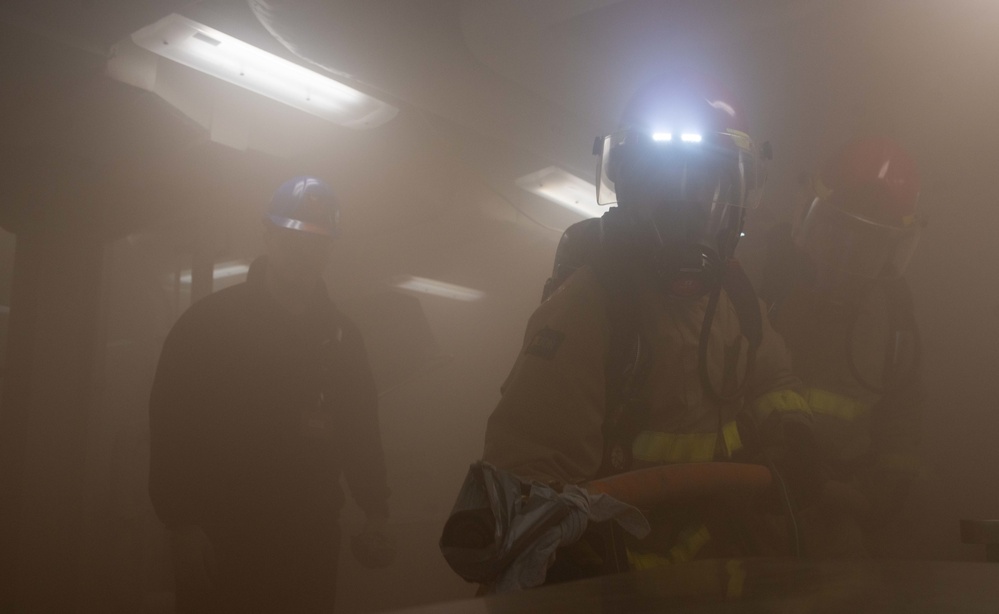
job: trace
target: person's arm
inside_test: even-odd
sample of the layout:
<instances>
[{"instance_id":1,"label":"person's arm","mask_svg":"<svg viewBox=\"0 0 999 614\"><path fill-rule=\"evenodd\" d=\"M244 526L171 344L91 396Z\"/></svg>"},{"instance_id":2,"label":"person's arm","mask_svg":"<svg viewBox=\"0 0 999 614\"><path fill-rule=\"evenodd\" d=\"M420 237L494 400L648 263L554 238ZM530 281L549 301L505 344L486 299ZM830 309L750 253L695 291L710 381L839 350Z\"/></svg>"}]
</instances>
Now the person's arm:
<instances>
[{"instance_id":1,"label":"person's arm","mask_svg":"<svg viewBox=\"0 0 999 614\"><path fill-rule=\"evenodd\" d=\"M338 443L341 449L344 475L353 498L366 516L366 521L360 533L350 538L351 552L357 561L368 568L381 568L393 563L396 553L396 542L388 527L390 489L387 484L387 476L378 415L378 400L377 389L360 333L353 325L345 326L344 345L346 378L342 381L351 389L342 408L345 421L340 426L341 437Z\"/></svg>"},{"instance_id":2,"label":"person's arm","mask_svg":"<svg viewBox=\"0 0 999 614\"><path fill-rule=\"evenodd\" d=\"M347 372L343 382L351 389L342 407L344 421L340 429L344 477L355 501L369 519L384 521L389 515L388 500L390 492L387 483L386 469L378 413L378 393L362 338L356 328L351 325L345 327L343 340L345 356L343 363Z\"/></svg>"},{"instance_id":3,"label":"person's arm","mask_svg":"<svg viewBox=\"0 0 999 614\"><path fill-rule=\"evenodd\" d=\"M210 403L212 351L212 342L206 327L198 325L199 311L193 309L173 327L164 344L150 396L150 447L149 492L156 514L167 527L176 583L187 591L202 593L210 589L215 571L215 559L212 545L203 528L206 500L202 478L205 470L204 461L208 445L209 431L206 418Z\"/></svg>"},{"instance_id":4,"label":"person's arm","mask_svg":"<svg viewBox=\"0 0 999 614\"><path fill-rule=\"evenodd\" d=\"M870 463L862 476L862 490L871 502L871 511L868 520L875 525L890 521L903 508L913 483L920 474L919 450L921 430L921 409L922 393L918 377L913 376L910 381L885 395L872 409L871 444L871 456Z\"/></svg>"},{"instance_id":5,"label":"person's arm","mask_svg":"<svg viewBox=\"0 0 999 614\"><path fill-rule=\"evenodd\" d=\"M208 445L209 430L207 420L211 381L211 341L197 321L197 313L188 312L173 328L164 343L151 392L149 406L150 442L149 494L156 513L169 529L201 524L206 500L202 478L205 468L203 464Z\"/></svg>"},{"instance_id":6,"label":"person's arm","mask_svg":"<svg viewBox=\"0 0 999 614\"><path fill-rule=\"evenodd\" d=\"M819 451L811 409L803 394L804 388L800 380L792 371L790 358L783 339L771 326L761 301L760 307L763 312L763 339L757 355L756 366L747 395L748 408L754 431L749 437L756 440L757 447L765 452L768 460L773 462L799 500L807 502L817 499L827 478L827 471Z\"/></svg>"},{"instance_id":7,"label":"person's arm","mask_svg":"<svg viewBox=\"0 0 999 614\"><path fill-rule=\"evenodd\" d=\"M604 296L592 271L586 266L572 275L557 292L536 310L529 322L522 349L502 389L502 397L487 423L483 460L528 479L572 483L592 478L600 466L603 452L603 426L605 410L605 363L609 334Z\"/></svg>"},{"instance_id":8,"label":"person's arm","mask_svg":"<svg viewBox=\"0 0 999 614\"><path fill-rule=\"evenodd\" d=\"M907 349L907 359L897 366L888 390L871 409L871 459L863 477L863 487L872 503L871 523L875 524L887 522L894 518L904 506L913 482L919 477L921 470L919 447L921 442L923 389L918 325L915 319L911 292L905 280L901 278L888 283L886 296L890 322L901 328L895 332L895 340L900 344L888 351Z\"/></svg>"},{"instance_id":9,"label":"person's arm","mask_svg":"<svg viewBox=\"0 0 999 614\"><path fill-rule=\"evenodd\" d=\"M784 424L801 424L809 429L813 428L811 411L803 395L804 388L799 378L793 372L788 352L783 339L772 327L766 314L766 309L761 300L762 321L763 329L762 341L757 353L755 368L747 393L748 406L757 425L765 437L781 440Z\"/></svg>"}]
</instances>

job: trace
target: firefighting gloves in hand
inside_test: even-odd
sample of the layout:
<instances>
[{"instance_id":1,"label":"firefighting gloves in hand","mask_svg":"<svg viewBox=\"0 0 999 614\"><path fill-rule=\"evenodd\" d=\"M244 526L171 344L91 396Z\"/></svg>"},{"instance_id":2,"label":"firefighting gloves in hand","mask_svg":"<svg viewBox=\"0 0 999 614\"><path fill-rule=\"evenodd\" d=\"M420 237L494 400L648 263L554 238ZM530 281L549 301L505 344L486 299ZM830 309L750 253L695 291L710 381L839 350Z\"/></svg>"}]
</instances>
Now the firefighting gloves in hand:
<instances>
[{"instance_id":1,"label":"firefighting gloves in hand","mask_svg":"<svg viewBox=\"0 0 999 614\"><path fill-rule=\"evenodd\" d=\"M530 490L540 489L542 495L569 507L569 512L558 525L550 528L524 550L501 576L495 587L497 593L507 593L541 585L545 581L546 573L554 558L559 547L573 544L581 538L589 523L614 520L627 532L637 537L643 537L651 531L648 522L639 510L605 494L592 494L577 485L566 485L559 494L548 487L535 483Z\"/></svg>"},{"instance_id":2,"label":"firefighting gloves in hand","mask_svg":"<svg viewBox=\"0 0 999 614\"><path fill-rule=\"evenodd\" d=\"M498 469L486 462L480 461L472 465L441 537L440 546L445 559L454 571L468 581L493 585L496 592L506 592L539 585L544 582L547 570L557 549L578 540L589 522L613 520L634 536L641 537L649 532L648 523L638 510L606 495L594 495L577 486L566 486L561 493L540 482L528 482L509 472Z\"/></svg>"}]
</instances>

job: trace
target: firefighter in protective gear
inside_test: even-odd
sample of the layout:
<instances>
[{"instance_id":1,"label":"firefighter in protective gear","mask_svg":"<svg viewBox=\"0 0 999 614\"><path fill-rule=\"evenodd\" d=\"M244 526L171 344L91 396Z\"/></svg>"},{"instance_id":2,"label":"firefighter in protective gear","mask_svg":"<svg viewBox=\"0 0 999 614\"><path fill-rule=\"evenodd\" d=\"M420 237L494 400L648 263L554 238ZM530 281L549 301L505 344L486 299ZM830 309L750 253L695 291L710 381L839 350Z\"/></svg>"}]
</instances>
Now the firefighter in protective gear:
<instances>
[{"instance_id":1,"label":"firefighter in protective gear","mask_svg":"<svg viewBox=\"0 0 999 614\"><path fill-rule=\"evenodd\" d=\"M388 491L377 414L377 393L359 331L330 301L320 275L328 262L339 209L330 186L315 177L298 177L280 186L263 217L266 254L252 263L246 283L221 290L192 305L171 330L162 351L150 399L150 496L157 514L169 530L175 573L178 612L322 612L332 611L340 540L338 514L345 501L339 478L345 477L351 493L369 519L363 533L352 541L352 551L365 563L376 567L391 561L392 541L385 529Z\"/></svg>"},{"instance_id":2,"label":"firefighter in protective gear","mask_svg":"<svg viewBox=\"0 0 999 614\"><path fill-rule=\"evenodd\" d=\"M568 229L559 248L554 275L546 287L546 298L530 318L520 354L502 388L502 398L488 420L483 460L527 478L564 485L666 463L749 460L801 458L784 464L786 482L799 489L789 496L803 496L813 480L809 455L810 417L781 340L770 328L762 306L732 257L745 210L755 204L763 182L762 156L746 132L743 119L731 97L700 80L667 76L642 89L627 107L620 131L596 141L600 201L618 204L599 219L588 220ZM711 556L775 553L765 530L703 500L652 510L653 535L627 547L631 568ZM558 567L570 557L561 556L548 576L559 576ZM576 577L590 573L578 567L562 577Z\"/></svg>"},{"instance_id":3,"label":"firefighter in protective gear","mask_svg":"<svg viewBox=\"0 0 999 614\"><path fill-rule=\"evenodd\" d=\"M918 470L917 451L919 432L919 335L913 315L911 294L902 276L924 226L916 211L920 179L914 162L898 144L885 137L872 137L853 140L836 153L807 187L815 197L799 204L795 221L772 230L762 285L774 328L784 336L797 374L802 378L820 442L833 472L824 497L802 517L803 537L808 551L814 556L861 556L891 549L889 521L896 519Z\"/></svg>"}]
</instances>

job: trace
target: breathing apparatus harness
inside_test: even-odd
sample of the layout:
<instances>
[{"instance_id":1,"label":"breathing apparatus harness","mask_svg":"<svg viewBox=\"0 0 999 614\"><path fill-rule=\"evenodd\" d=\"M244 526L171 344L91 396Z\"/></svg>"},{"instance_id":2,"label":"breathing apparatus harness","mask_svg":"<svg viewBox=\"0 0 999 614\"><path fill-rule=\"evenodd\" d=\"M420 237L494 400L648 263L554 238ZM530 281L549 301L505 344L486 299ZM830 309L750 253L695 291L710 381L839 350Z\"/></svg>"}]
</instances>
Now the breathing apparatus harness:
<instances>
[{"instance_id":1,"label":"breathing apparatus harness","mask_svg":"<svg viewBox=\"0 0 999 614\"><path fill-rule=\"evenodd\" d=\"M603 465L598 475L609 475L629 470L632 463L631 448L635 439L646 423L649 410L641 396L653 362L651 351L640 330L635 278L636 250L640 249L632 239L638 223L625 209L612 208L601 217L579 222L566 230L557 250L553 274L546 283L542 299L546 300L578 268L590 264L608 296L608 317L612 331L606 369L607 415L604 424L605 453ZM763 322L756 295L743 269L732 259L722 260L714 250L700 245L689 245L677 256L678 251L663 243L658 229L652 224L655 249L654 272L666 291L675 298L693 300L707 293L709 297L699 337L698 367L701 383L708 395L718 403L732 403L742 397L754 370L756 353L762 341ZM720 390L711 379L708 367L708 348L711 330L723 290L734 305L742 333L749 343L745 371L739 383L728 390ZM730 255L741 226L741 217L733 217L727 234L734 238L722 249ZM719 414L718 432L722 431L722 418Z\"/></svg>"},{"instance_id":2,"label":"breathing apparatus harness","mask_svg":"<svg viewBox=\"0 0 999 614\"><path fill-rule=\"evenodd\" d=\"M875 394L884 395L913 384L921 367L922 353L922 338L914 316L913 299L908 285L901 276L870 281L860 292L847 317L846 331L845 358L850 374L861 387ZM855 343L857 328L863 312L859 307L878 291L884 294L888 321L883 366L879 382L874 382L862 373L856 361ZM771 321L777 321L781 310L794 285L803 278L808 279L814 275L814 271L807 268L781 266L774 262L768 262L768 267L774 267L765 275L770 281L771 290L766 298L771 303L769 314ZM788 252L794 247L783 246L783 259L791 260L798 257L797 252Z\"/></svg>"},{"instance_id":3,"label":"breathing apparatus harness","mask_svg":"<svg viewBox=\"0 0 999 614\"><path fill-rule=\"evenodd\" d=\"M734 215L728 217L725 225L717 234L717 248L707 246L699 242L688 241L670 245L664 240L655 219L650 224L655 237L656 247L656 273L669 295L681 299L695 299L707 293L708 299L700 331L698 349L698 372L704 390L715 401L721 403L735 402L743 396L755 369L756 355L762 340L763 323L756 294L746 274L733 256L744 221L744 209L732 208ZM708 368L708 348L712 327L723 290L734 305L742 334L749 341L745 370L742 378L727 391L715 386Z\"/></svg>"},{"instance_id":4,"label":"breathing apparatus harness","mask_svg":"<svg viewBox=\"0 0 999 614\"><path fill-rule=\"evenodd\" d=\"M910 290L902 278L895 278L871 285L867 290L864 299L879 289L886 295L889 324L889 331L885 343L884 365L880 384L870 382L861 372L856 363L853 347L857 325L861 314L859 308L852 313L847 329L847 342L846 346L847 362L851 374L860 385L872 392L883 395L910 384L914 381L920 368L922 353L922 342L920 333L913 314L913 303ZM907 336L911 341L911 360L906 361L903 355Z\"/></svg>"},{"instance_id":5,"label":"breathing apparatus harness","mask_svg":"<svg viewBox=\"0 0 999 614\"><path fill-rule=\"evenodd\" d=\"M611 333L606 370L606 416L603 427L604 449L602 464L596 477L620 474L633 468L632 448L634 441L647 424L649 408L642 394L653 363L651 351L640 330L636 288L627 258L630 245L621 243L621 233L631 230L635 220L615 207L601 217L585 220L567 228L558 246L552 275L545 284L542 300L547 300L575 270L590 264L609 298L607 310ZM743 269L734 259L721 260L710 250L692 246L687 253L699 257L676 261L680 266L666 270L664 258L656 258L656 272L666 288L685 289L698 288L698 293L688 298L701 297L706 288L709 296L699 337L698 369L702 387L717 403L732 403L742 398L754 371L757 352L762 342L763 318L755 292ZM735 308L742 335L748 340L746 368L740 383L726 391L717 389L708 370L708 349L711 330L723 290ZM786 481L769 454L765 454L767 465L773 475L782 503L788 513L788 533L794 555L801 556L800 540L795 511ZM741 231L741 214L728 230L729 242L722 253L731 254ZM723 423L719 412L717 430L721 438ZM750 418L750 425L758 439L758 425ZM700 279L699 285L690 283L691 279Z\"/></svg>"}]
</instances>

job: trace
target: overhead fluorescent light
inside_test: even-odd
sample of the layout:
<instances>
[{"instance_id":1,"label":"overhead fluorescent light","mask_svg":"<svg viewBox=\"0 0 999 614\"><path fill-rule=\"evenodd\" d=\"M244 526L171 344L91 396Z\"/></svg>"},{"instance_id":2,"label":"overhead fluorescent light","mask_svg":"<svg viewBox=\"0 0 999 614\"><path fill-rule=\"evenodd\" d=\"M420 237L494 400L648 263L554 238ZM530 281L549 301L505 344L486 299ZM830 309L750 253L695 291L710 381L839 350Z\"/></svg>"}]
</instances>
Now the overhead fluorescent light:
<instances>
[{"instance_id":1,"label":"overhead fluorescent light","mask_svg":"<svg viewBox=\"0 0 999 614\"><path fill-rule=\"evenodd\" d=\"M702 141L702 135L695 133L683 133L681 136L681 140L685 142L698 143Z\"/></svg>"},{"instance_id":2,"label":"overhead fluorescent light","mask_svg":"<svg viewBox=\"0 0 999 614\"><path fill-rule=\"evenodd\" d=\"M455 300L470 302L479 300L485 296L485 292L440 281L419 277L407 276L395 280L394 287L411 291L438 296Z\"/></svg>"},{"instance_id":3,"label":"overhead fluorescent light","mask_svg":"<svg viewBox=\"0 0 999 614\"><path fill-rule=\"evenodd\" d=\"M399 112L396 108L346 85L178 14L172 14L132 34L134 43L160 56L337 124L354 128L366 128L378 126L392 119Z\"/></svg>"},{"instance_id":4,"label":"overhead fluorescent light","mask_svg":"<svg viewBox=\"0 0 999 614\"><path fill-rule=\"evenodd\" d=\"M249 266L242 262L230 262L226 263L221 263L215 266L213 273L213 279L216 280L247 274L249 270ZM192 274L190 270L186 270L181 273L180 278L180 283L188 285L192 283Z\"/></svg>"},{"instance_id":5,"label":"overhead fluorescent light","mask_svg":"<svg viewBox=\"0 0 999 614\"><path fill-rule=\"evenodd\" d=\"M519 187L571 210L587 218L600 217L606 209L597 204L595 185L556 166L552 166L521 177L515 182Z\"/></svg>"},{"instance_id":6,"label":"overhead fluorescent light","mask_svg":"<svg viewBox=\"0 0 999 614\"><path fill-rule=\"evenodd\" d=\"M672 133L668 132L655 132L652 136L653 140L658 142L671 141L672 139Z\"/></svg>"}]
</instances>

